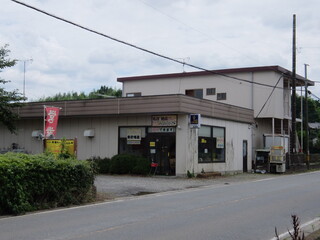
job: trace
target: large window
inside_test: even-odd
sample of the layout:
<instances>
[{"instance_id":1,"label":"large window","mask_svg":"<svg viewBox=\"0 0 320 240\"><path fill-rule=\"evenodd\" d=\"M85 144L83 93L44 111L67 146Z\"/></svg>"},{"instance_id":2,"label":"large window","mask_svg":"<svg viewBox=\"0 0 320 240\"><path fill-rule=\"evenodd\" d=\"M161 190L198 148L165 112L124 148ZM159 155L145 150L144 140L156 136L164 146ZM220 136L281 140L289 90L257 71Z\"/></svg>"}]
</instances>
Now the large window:
<instances>
[{"instance_id":1,"label":"large window","mask_svg":"<svg viewBox=\"0 0 320 240\"><path fill-rule=\"evenodd\" d=\"M190 90L185 90L185 95L198 98L201 99L203 98L203 89L188 89Z\"/></svg>"},{"instance_id":2,"label":"large window","mask_svg":"<svg viewBox=\"0 0 320 240\"><path fill-rule=\"evenodd\" d=\"M222 162L225 162L225 128L220 127L206 126L202 126L199 130L198 149L198 162L201 163Z\"/></svg>"},{"instance_id":3,"label":"large window","mask_svg":"<svg viewBox=\"0 0 320 240\"><path fill-rule=\"evenodd\" d=\"M146 143L146 128L144 127L120 127L119 130L119 152L120 154L125 153L132 154L140 156L146 156L147 152L146 147L145 149Z\"/></svg>"}]
</instances>

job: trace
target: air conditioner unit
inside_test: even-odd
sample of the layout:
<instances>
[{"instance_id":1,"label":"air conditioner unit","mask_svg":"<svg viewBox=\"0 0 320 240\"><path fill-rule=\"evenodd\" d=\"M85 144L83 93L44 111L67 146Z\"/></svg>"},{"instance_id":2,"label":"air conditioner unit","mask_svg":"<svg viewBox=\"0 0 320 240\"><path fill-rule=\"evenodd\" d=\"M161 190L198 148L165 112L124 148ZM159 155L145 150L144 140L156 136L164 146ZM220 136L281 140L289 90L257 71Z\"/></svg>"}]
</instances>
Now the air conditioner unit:
<instances>
[{"instance_id":1,"label":"air conditioner unit","mask_svg":"<svg viewBox=\"0 0 320 240\"><path fill-rule=\"evenodd\" d=\"M33 130L31 135L33 138L37 138L41 137L42 133L42 131L40 130Z\"/></svg>"},{"instance_id":2,"label":"air conditioner unit","mask_svg":"<svg viewBox=\"0 0 320 240\"><path fill-rule=\"evenodd\" d=\"M87 137L91 138L95 136L95 132L94 129L88 129L84 131L84 136Z\"/></svg>"}]
</instances>

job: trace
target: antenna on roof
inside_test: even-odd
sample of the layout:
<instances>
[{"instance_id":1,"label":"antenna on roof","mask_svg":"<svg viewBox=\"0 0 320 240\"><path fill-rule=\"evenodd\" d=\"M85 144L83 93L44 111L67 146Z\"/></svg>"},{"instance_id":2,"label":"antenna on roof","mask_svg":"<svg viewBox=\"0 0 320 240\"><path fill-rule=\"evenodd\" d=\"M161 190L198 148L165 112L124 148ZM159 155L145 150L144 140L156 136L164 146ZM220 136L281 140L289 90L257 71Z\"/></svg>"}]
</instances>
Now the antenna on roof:
<instances>
[{"instance_id":1,"label":"antenna on roof","mask_svg":"<svg viewBox=\"0 0 320 240\"><path fill-rule=\"evenodd\" d=\"M181 60L183 64L183 72L185 72L184 66L185 68L185 63L190 60L190 57L186 57L184 58L177 58L177 60Z\"/></svg>"}]
</instances>

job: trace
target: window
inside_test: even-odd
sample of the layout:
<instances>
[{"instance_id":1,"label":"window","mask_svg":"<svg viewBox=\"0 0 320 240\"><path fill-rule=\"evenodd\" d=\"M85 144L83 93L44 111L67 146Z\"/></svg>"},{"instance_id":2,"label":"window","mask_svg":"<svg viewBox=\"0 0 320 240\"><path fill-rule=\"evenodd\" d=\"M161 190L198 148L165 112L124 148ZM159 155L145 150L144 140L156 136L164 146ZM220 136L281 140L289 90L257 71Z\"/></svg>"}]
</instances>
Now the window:
<instances>
[{"instance_id":1,"label":"window","mask_svg":"<svg viewBox=\"0 0 320 240\"><path fill-rule=\"evenodd\" d=\"M207 88L206 91L206 95L215 95L216 93L216 89L214 88Z\"/></svg>"},{"instance_id":2,"label":"window","mask_svg":"<svg viewBox=\"0 0 320 240\"><path fill-rule=\"evenodd\" d=\"M201 99L203 98L203 89L189 89L191 90L186 90L185 93L185 95L198 98Z\"/></svg>"},{"instance_id":3,"label":"window","mask_svg":"<svg viewBox=\"0 0 320 240\"><path fill-rule=\"evenodd\" d=\"M217 100L226 100L226 93L217 93Z\"/></svg>"},{"instance_id":4,"label":"window","mask_svg":"<svg viewBox=\"0 0 320 240\"><path fill-rule=\"evenodd\" d=\"M135 92L133 93L128 93L127 92L126 97L136 97L141 96L141 92Z\"/></svg>"},{"instance_id":5,"label":"window","mask_svg":"<svg viewBox=\"0 0 320 240\"><path fill-rule=\"evenodd\" d=\"M221 127L202 126L199 130L198 149L198 162L201 163L224 162L225 162L225 128Z\"/></svg>"},{"instance_id":6,"label":"window","mask_svg":"<svg viewBox=\"0 0 320 240\"><path fill-rule=\"evenodd\" d=\"M130 154L141 156L146 156L146 147L145 149L146 143L146 128L144 127L120 127L119 130L119 154L125 153Z\"/></svg>"}]
</instances>

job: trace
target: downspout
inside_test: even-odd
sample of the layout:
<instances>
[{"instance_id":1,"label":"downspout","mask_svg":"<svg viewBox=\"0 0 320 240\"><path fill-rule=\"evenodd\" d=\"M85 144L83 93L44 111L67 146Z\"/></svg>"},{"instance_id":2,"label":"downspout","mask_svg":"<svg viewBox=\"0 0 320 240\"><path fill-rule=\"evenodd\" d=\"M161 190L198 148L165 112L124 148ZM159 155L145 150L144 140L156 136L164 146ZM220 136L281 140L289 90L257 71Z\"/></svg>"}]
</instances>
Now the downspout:
<instances>
[{"instance_id":1,"label":"downspout","mask_svg":"<svg viewBox=\"0 0 320 240\"><path fill-rule=\"evenodd\" d=\"M256 128L256 124L252 125L250 129L251 129L251 162L254 163L254 166L251 166L251 168L255 167L256 163L255 154L255 147L256 147L254 143L254 129ZM251 88L251 108L253 111L253 117L255 118L254 106L254 74L255 73L251 72L251 83L252 81ZM254 118L254 122L255 120Z\"/></svg>"}]
</instances>

